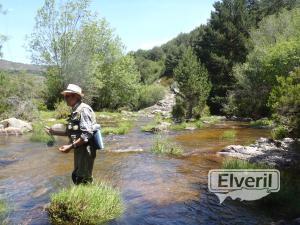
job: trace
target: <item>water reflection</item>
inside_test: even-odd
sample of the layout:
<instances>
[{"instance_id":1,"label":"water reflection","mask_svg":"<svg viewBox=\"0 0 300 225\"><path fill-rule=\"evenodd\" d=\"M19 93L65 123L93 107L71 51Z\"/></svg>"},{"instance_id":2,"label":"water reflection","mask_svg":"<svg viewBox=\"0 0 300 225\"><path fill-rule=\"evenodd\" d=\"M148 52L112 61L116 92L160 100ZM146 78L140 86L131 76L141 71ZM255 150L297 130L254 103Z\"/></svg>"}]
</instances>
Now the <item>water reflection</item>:
<instances>
[{"instance_id":1,"label":"water reflection","mask_svg":"<svg viewBox=\"0 0 300 225\"><path fill-rule=\"evenodd\" d=\"M237 137L234 143L244 143L269 134L266 130L251 129L243 123L231 122L226 122L207 129L171 133L170 138L183 146L188 155L180 157L159 156L148 152L154 136L140 132L139 127L147 122L147 118L141 118L132 132L124 137L120 136L112 136L106 137L106 146L111 152L99 152L95 162L94 177L98 180L105 181L120 189L126 206L126 211L122 217L110 223L113 224L126 224L130 225L153 224L257 224L266 224L270 219L261 211L257 210L253 204L248 204L227 200L223 205L219 205L217 197L207 191L207 174L209 169L218 168L222 158L214 153L228 144L232 144L230 140L225 141L218 138L225 129L237 129ZM9 224L49 224L47 215L43 210L44 205L49 202L49 195L64 187L72 185L70 177L73 167L73 154L63 154L57 151L58 145L63 143L67 140L60 138L54 146L49 148L44 144L29 142L29 136L21 137L0 137L0 159L15 159L12 163L0 164L0 198L4 197L13 208L8 217ZM115 153L113 149L128 148L143 148L145 152Z\"/></svg>"}]
</instances>

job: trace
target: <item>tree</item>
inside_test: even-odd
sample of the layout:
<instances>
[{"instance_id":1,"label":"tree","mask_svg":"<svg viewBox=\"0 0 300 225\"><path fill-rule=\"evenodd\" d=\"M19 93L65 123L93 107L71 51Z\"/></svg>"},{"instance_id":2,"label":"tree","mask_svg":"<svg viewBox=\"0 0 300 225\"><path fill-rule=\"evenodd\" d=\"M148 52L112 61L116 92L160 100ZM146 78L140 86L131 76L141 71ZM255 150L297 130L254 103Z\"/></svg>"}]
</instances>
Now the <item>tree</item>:
<instances>
[{"instance_id":1,"label":"tree","mask_svg":"<svg viewBox=\"0 0 300 225\"><path fill-rule=\"evenodd\" d=\"M123 47L118 37L114 35L107 22L103 19L99 19L88 9L90 0L68 0L62 6L58 7L55 0L45 0L43 7L38 10L36 18L34 30L30 39L29 45L32 55L32 60L36 63L48 66L47 82L48 86L47 102L49 108L53 108L55 102L59 100L61 90L69 83L74 83L80 85L85 91L85 100L91 104L98 90L103 85L101 80L97 79L95 72L100 66L109 65L114 61L122 57L122 51Z\"/></svg>"},{"instance_id":2,"label":"tree","mask_svg":"<svg viewBox=\"0 0 300 225\"><path fill-rule=\"evenodd\" d=\"M286 77L281 76L277 77L278 85L273 87L268 103L272 110L273 116L276 120L280 126L286 127L288 135L295 137L299 137L300 133L300 68L298 67Z\"/></svg>"},{"instance_id":3,"label":"tree","mask_svg":"<svg viewBox=\"0 0 300 225\"><path fill-rule=\"evenodd\" d=\"M207 68L212 82L212 90L209 99L209 105L213 113L218 114L222 112L222 104L224 103L227 91L232 89L235 83L235 79L232 73L232 68L234 64L244 62L248 53L247 45L248 45L249 30L252 25L252 19L251 19L247 0L224 0L215 3L214 5L215 11L211 13L211 18L205 29L205 33L204 34L196 45L196 51L198 56Z\"/></svg>"},{"instance_id":4,"label":"tree","mask_svg":"<svg viewBox=\"0 0 300 225\"><path fill-rule=\"evenodd\" d=\"M272 88L278 84L277 81L276 76L285 76L295 68L300 66L300 41L297 28L300 24L299 9L295 9L291 11L286 10L276 16L277 15L270 16L261 21L259 29L253 31L251 35L254 46L253 50L249 54L245 63L234 67L234 75L237 81L235 89L229 93L228 99L230 100L225 108L227 113L242 116L249 116L257 119L261 117L270 116L271 113L270 108L267 104Z\"/></svg>"},{"instance_id":5,"label":"tree","mask_svg":"<svg viewBox=\"0 0 300 225\"><path fill-rule=\"evenodd\" d=\"M175 79L178 84L179 89L180 93L178 95L183 98L186 103L184 107L186 107L186 119L191 119L195 114L195 110L197 107L197 111L200 112L204 109L209 92L211 88L211 85L208 79L208 73L206 69L198 60L191 47L189 47L184 53L181 60L180 60L178 65L174 71Z\"/></svg>"},{"instance_id":6,"label":"tree","mask_svg":"<svg viewBox=\"0 0 300 225\"><path fill-rule=\"evenodd\" d=\"M102 87L97 90L97 97L95 100L95 108L98 109L103 108L116 109L120 107L126 107L133 108L137 105L140 76L134 61L133 57L129 56L122 56L122 57L104 66L106 67L100 66L98 67L95 74L98 80L102 81Z\"/></svg>"}]
</instances>

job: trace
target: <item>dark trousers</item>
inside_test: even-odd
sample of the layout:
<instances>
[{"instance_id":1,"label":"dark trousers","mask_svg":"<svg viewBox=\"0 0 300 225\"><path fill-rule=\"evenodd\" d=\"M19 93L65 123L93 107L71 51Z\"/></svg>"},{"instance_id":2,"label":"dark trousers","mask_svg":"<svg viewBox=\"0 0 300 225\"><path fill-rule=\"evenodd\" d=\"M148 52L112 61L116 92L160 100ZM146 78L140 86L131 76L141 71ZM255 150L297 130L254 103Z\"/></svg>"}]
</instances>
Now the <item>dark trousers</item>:
<instances>
[{"instance_id":1,"label":"dark trousers","mask_svg":"<svg viewBox=\"0 0 300 225\"><path fill-rule=\"evenodd\" d=\"M93 182L93 178L92 177L88 178L81 177L76 175L76 171L75 169L72 173L72 178L73 182L75 185L84 184L89 184Z\"/></svg>"}]
</instances>

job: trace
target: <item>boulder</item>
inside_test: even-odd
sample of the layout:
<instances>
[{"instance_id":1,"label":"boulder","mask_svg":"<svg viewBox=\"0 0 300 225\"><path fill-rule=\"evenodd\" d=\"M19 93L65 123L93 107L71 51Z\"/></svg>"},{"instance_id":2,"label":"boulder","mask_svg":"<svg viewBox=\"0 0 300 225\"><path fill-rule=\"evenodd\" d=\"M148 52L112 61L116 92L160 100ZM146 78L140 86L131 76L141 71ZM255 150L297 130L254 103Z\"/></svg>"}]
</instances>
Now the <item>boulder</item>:
<instances>
[{"instance_id":1,"label":"boulder","mask_svg":"<svg viewBox=\"0 0 300 225\"><path fill-rule=\"evenodd\" d=\"M247 160L253 163L264 163L280 168L288 168L298 164L300 161L300 154L295 151L299 146L299 142L296 140L290 138L286 138L281 140L275 140L267 138L259 138L255 143L248 146L236 145L231 145L226 147L218 153L220 154L240 159Z\"/></svg>"},{"instance_id":2,"label":"boulder","mask_svg":"<svg viewBox=\"0 0 300 225\"><path fill-rule=\"evenodd\" d=\"M18 119L14 118L10 118L8 119L7 119L0 121L1 126L2 124L2 129L7 130L5 129L10 128L10 129L6 131L10 132L13 132L14 129L17 132L21 131L21 133L32 131L32 125L28 122Z\"/></svg>"}]
</instances>

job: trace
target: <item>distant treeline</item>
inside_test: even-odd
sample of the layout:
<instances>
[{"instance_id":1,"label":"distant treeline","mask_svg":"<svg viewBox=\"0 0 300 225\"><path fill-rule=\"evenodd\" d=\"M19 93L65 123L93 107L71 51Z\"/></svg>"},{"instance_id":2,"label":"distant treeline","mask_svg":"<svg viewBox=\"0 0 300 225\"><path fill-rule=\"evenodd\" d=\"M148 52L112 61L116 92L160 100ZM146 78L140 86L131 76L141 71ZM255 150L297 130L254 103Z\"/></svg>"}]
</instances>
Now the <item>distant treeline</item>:
<instances>
[{"instance_id":1,"label":"distant treeline","mask_svg":"<svg viewBox=\"0 0 300 225\"><path fill-rule=\"evenodd\" d=\"M180 35L163 45L149 50L140 50L130 53L135 59L144 83L150 83L162 76L173 77L178 84L181 93L177 95L179 99L173 115L187 119L199 116L199 109L204 110L205 106L203 101L196 101L206 96L207 89L209 89L209 95L206 102L212 114L220 114L231 116L250 117L254 119L272 116L280 125L279 129L281 133L299 134L299 95L299 73L300 55L299 28L300 24L299 9L299 0L223 0L215 3L211 16L207 24L198 27L189 33ZM187 64L182 72L184 77L176 75L178 69L184 61L189 61L193 64L193 57L187 60L186 55L191 48L198 61L200 67L207 68L208 76L211 87L207 86L207 82L198 82L198 89L203 86L208 87L190 97L186 97L187 91L193 91L180 88L186 84L195 82L195 78L191 79L191 71ZM205 77L205 71L199 77ZM182 102L187 102L181 108ZM193 106L195 112L193 116Z\"/></svg>"},{"instance_id":2,"label":"distant treeline","mask_svg":"<svg viewBox=\"0 0 300 225\"><path fill-rule=\"evenodd\" d=\"M164 96L164 88L156 81L162 77L172 78L174 82L171 86L176 93L176 104L173 109L174 120L182 121L200 117L208 112L230 116L249 117L256 119L270 117L278 123L277 131L281 136L290 135L299 136L300 119L299 80L300 46L300 23L299 0L224 0L216 2L208 23L200 26L187 34L181 34L161 46L148 50L140 50L126 54L119 37L114 34L107 21L98 17L89 8L90 0L70 0L60 5L54 0L45 0L44 4L38 11L35 18L35 26L29 38L28 48L31 52L32 59L35 64L46 66L45 80L42 84L28 85L31 81L23 81L24 76L16 77L11 82L4 72L0 77L0 99L1 103L0 115L9 112L13 114L17 105L22 106L24 101L40 109L54 109L62 99L60 92L69 83L79 84L85 90L85 100L97 110L116 110L122 108L136 110L153 104ZM35 85L38 85L41 92L36 91ZM29 101L32 97L36 101ZM29 88L26 92L24 88Z\"/></svg>"}]
</instances>

